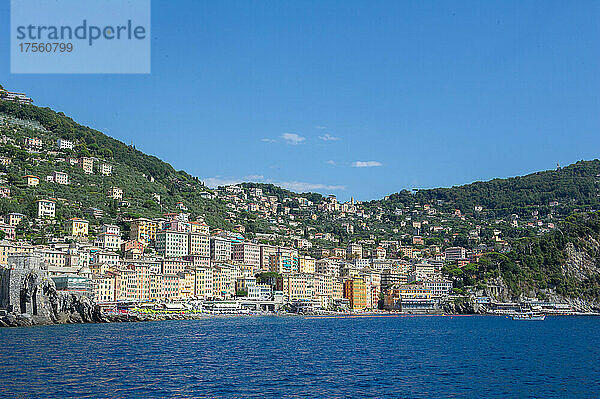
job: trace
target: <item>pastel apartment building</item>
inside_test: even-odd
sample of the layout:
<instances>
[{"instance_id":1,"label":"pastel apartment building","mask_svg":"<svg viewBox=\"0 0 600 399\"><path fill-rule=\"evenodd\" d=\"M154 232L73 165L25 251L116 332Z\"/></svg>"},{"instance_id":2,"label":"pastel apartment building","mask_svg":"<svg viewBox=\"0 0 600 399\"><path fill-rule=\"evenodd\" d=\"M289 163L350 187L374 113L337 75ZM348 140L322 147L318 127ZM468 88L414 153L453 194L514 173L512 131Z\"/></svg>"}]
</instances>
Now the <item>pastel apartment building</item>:
<instances>
[{"instance_id":1,"label":"pastel apartment building","mask_svg":"<svg viewBox=\"0 0 600 399\"><path fill-rule=\"evenodd\" d=\"M351 279L344 282L344 297L348 299L352 310L362 310L367 308L367 292L365 282L361 279Z\"/></svg>"},{"instance_id":2,"label":"pastel apartment building","mask_svg":"<svg viewBox=\"0 0 600 399\"><path fill-rule=\"evenodd\" d=\"M22 140L24 141L24 146L30 148L38 150L42 150L42 141L40 138L34 137L26 137Z\"/></svg>"},{"instance_id":3,"label":"pastel apartment building","mask_svg":"<svg viewBox=\"0 0 600 399\"><path fill-rule=\"evenodd\" d=\"M88 228L89 224L87 220L78 218L73 218L68 220L65 227L69 235L75 237L87 237L88 233Z\"/></svg>"},{"instance_id":4,"label":"pastel apartment building","mask_svg":"<svg viewBox=\"0 0 600 399\"><path fill-rule=\"evenodd\" d=\"M194 233L198 233L206 235L209 235L210 229L208 225L205 222L201 221L196 221L194 222L190 222L189 224L190 228L190 232Z\"/></svg>"},{"instance_id":5,"label":"pastel apartment building","mask_svg":"<svg viewBox=\"0 0 600 399\"><path fill-rule=\"evenodd\" d=\"M208 235L203 234L199 233L195 233L190 232L188 235L188 255L197 255L204 258L210 258L210 240Z\"/></svg>"},{"instance_id":6,"label":"pastel apartment building","mask_svg":"<svg viewBox=\"0 0 600 399\"><path fill-rule=\"evenodd\" d=\"M93 174L93 164L94 166L93 158L87 157L83 157L79 159L78 166L82 169L84 173L89 174Z\"/></svg>"},{"instance_id":7,"label":"pastel apartment building","mask_svg":"<svg viewBox=\"0 0 600 399\"><path fill-rule=\"evenodd\" d=\"M39 185L39 177L32 175L26 175L22 177L27 185L28 186L35 186Z\"/></svg>"},{"instance_id":8,"label":"pastel apartment building","mask_svg":"<svg viewBox=\"0 0 600 399\"><path fill-rule=\"evenodd\" d=\"M299 258L299 269L300 273L315 273L315 271L316 259L313 258L309 256L302 256L300 257Z\"/></svg>"},{"instance_id":9,"label":"pastel apartment building","mask_svg":"<svg viewBox=\"0 0 600 399\"><path fill-rule=\"evenodd\" d=\"M122 242L120 232L119 226L106 224L101 227L101 231L98 235L96 241L97 245L104 249L111 251L119 251Z\"/></svg>"},{"instance_id":10,"label":"pastel apartment building","mask_svg":"<svg viewBox=\"0 0 600 399\"><path fill-rule=\"evenodd\" d=\"M260 246L257 244L246 242L236 243L232 245L232 260L237 263L247 265L254 266L257 270L260 266Z\"/></svg>"},{"instance_id":11,"label":"pastel apartment building","mask_svg":"<svg viewBox=\"0 0 600 399\"><path fill-rule=\"evenodd\" d=\"M189 254L189 246L188 233L167 230L156 233L155 246L158 255L166 257L182 257Z\"/></svg>"},{"instance_id":12,"label":"pastel apartment building","mask_svg":"<svg viewBox=\"0 0 600 399\"><path fill-rule=\"evenodd\" d=\"M290 273L299 273L299 268L298 251L293 249L278 247L276 253L270 257L270 270L279 273L283 274Z\"/></svg>"},{"instance_id":13,"label":"pastel apartment building","mask_svg":"<svg viewBox=\"0 0 600 399\"><path fill-rule=\"evenodd\" d=\"M222 237L214 236L210 238L210 252L211 260L218 262L225 262L231 260L232 245L230 240Z\"/></svg>"},{"instance_id":14,"label":"pastel apartment building","mask_svg":"<svg viewBox=\"0 0 600 399\"><path fill-rule=\"evenodd\" d=\"M152 220L144 218L137 218L139 219L132 220L130 226L130 239L142 242L142 243L147 244L155 240L156 236L157 228L157 223Z\"/></svg>"},{"instance_id":15,"label":"pastel apartment building","mask_svg":"<svg viewBox=\"0 0 600 399\"><path fill-rule=\"evenodd\" d=\"M260 247L260 268L262 271L266 271L270 270L270 260L271 256L276 254L277 250L277 247L275 246L265 244L261 244Z\"/></svg>"}]
</instances>

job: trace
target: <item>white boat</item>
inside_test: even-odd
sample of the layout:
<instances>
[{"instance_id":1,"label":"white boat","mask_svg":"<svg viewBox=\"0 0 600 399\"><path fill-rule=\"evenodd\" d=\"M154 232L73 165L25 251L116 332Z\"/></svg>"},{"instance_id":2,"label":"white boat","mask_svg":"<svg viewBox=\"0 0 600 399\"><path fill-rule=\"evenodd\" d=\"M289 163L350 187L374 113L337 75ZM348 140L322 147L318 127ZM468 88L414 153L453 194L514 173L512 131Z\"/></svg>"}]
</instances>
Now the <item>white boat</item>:
<instances>
[{"instance_id":1,"label":"white boat","mask_svg":"<svg viewBox=\"0 0 600 399\"><path fill-rule=\"evenodd\" d=\"M528 313L517 313L512 315L512 319L515 320L526 320L539 321L543 321L547 315L543 314L536 313L530 312L526 312Z\"/></svg>"}]
</instances>

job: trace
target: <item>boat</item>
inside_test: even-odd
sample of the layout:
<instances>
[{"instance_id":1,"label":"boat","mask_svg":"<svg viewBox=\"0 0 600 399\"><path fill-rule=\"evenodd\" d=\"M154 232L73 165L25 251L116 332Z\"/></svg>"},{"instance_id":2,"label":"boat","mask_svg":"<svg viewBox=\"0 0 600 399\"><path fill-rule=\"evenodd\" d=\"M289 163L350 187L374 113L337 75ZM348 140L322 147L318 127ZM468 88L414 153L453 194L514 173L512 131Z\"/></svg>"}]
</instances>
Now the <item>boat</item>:
<instances>
[{"instance_id":1,"label":"boat","mask_svg":"<svg viewBox=\"0 0 600 399\"><path fill-rule=\"evenodd\" d=\"M545 320L546 315L544 314L529 312L525 312L527 313L517 313L512 315L512 319L515 320L524 320L541 321Z\"/></svg>"}]
</instances>

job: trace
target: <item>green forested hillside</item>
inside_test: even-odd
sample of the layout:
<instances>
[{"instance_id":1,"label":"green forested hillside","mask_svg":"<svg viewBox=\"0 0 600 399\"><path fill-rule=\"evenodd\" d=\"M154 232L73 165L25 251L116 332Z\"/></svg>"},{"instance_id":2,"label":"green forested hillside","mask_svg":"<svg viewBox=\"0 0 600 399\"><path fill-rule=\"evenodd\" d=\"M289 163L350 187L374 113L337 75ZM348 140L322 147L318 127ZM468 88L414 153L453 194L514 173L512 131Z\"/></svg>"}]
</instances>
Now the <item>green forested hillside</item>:
<instances>
[{"instance_id":1,"label":"green forested hillside","mask_svg":"<svg viewBox=\"0 0 600 399\"><path fill-rule=\"evenodd\" d=\"M501 275L503 282L513 296L526 295L536 295L543 299L548 291L568 297L600 301L600 212L585 212L574 214L565 219L556 230L540 236L523 238L512 242L512 251L505 253L489 253L483 256L479 262L470 264L462 268L446 267L446 272L453 277L458 287L471 286L481 288Z\"/></svg>"},{"instance_id":2,"label":"green forested hillside","mask_svg":"<svg viewBox=\"0 0 600 399\"><path fill-rule=\"evenodd\" d=\"M588 207L596 209L600 208L600 160L581 161L560 169L540 172L518 177L503 179L495 179L485 182L480 182L449 188L442 188L419 190L414 193L405 190L395 194L390 195L388 201L380 201L379 204L389 208L416 202L422 204L435 204L440 201L443 210L459 209L464 213L474 213L474 207L478 205L483 206L485 212L492 217L504 216L513 213L521 214L528 211L533 207L539 208L543 211L548 209L553 201L559 202L555 207L566 213L577 208Z\"/></svg>"},{"instance_id":3,"label":"green forested hillside","mask_svg":"<svg viewBox=\"0 0 600 399\"><path fill-rule=\"evenodd\" d=\"M0 100L0 117L5 118L0 133L11 140L0 144L0 155L12 158L13 162L9 165L1 167L7 181L13 187L11 200L1 199L0 212L18 211L33 217L35 199L50 197L61 199L58 203L57 214L62 217L81 216L81 208L94 207L105 210L107 218L114 219L118 216L137 216L156 217L165 212L174 211L176 202L183 202L193 217L202 216L213 226L231 227L231 223L227 219L227 209L220 200L202 198L200 194L208 189L198 179L182 171L176 171L168 164L95 130L78 124L62 113L50 109ZM103 176L99 174L85 175L82 170L67 163L63 159L70 157L94 157L113 166L112 176ZM19 147L27 136L42 138L44 146L42 153L30 153ZM45 177L54 171L68 172L71 184L67 186L43 182ZM113 185L123 189L125 203L119 208L118 202L107 198L107 189ZM32 174L40 177L42 181L39 186L25 188L21 178L25 174ZM71 140L74 144L73 150L58 150L55 143L58 138Z\"/></svg>"}]
</instances>

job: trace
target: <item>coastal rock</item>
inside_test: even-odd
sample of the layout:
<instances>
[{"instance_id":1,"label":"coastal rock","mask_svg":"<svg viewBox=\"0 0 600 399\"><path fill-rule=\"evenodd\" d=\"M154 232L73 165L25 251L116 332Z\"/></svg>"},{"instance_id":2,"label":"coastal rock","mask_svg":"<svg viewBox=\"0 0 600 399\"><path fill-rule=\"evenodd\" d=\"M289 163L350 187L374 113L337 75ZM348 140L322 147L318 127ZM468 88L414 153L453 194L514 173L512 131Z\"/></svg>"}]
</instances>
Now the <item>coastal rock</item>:
<instances>
[{"instance_id":1,"label":"coastal rock","mask_svg":"<svg viewBox=\"0 0 600 399\"><path fill-rule=\"evenodd\" d=\"M15 315L11 313L8 313L3 319L3 321L7 326L12 327L17 326L17 323Z\"/></svg>"},{"instance_id":2,"label":"coastal rock","mask_svg":"<svg viewBox=\"0 0 600 399\"><path fill-rule=\"evenodd\" d=\"M103 319L100 308L86 295L77 293L59 292L58 299L58 305L57 314L60 315L61 313L70 316L71 322L101 322Z\"/></svg>"},{"instance_id":3,"label":"coastal rock","mask_svg":"<svg viewBox=\"0 0 600 399\"><path fill-rule=\"evenodd\" d=\"M15 318L17 325L22 326L29 326L33 325L33 321L32 316L26 313L24 314L17 314Z\"/></svg>"},{"instance_id":4,"label":"coastal rock","mask_svg":"<svg viewBox=\"0 0 600 399\"><path fill-rule=\"evenodd\" d=\"M440 304L441 308L445 313L450 314L479 314L484 312L484 309L480 305L476 303L473 296L467 297L449 298L444 301Z\"/></svg>"}]
</instances>

